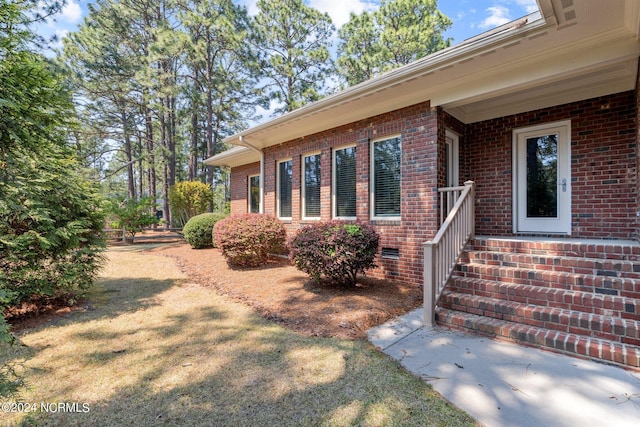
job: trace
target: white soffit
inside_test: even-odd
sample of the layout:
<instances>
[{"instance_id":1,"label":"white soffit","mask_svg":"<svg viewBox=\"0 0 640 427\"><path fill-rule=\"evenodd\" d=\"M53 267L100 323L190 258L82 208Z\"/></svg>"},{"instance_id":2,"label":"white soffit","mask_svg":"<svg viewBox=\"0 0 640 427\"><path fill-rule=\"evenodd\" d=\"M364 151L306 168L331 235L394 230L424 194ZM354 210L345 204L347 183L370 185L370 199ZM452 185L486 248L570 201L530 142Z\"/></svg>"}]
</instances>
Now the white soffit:
<instances>
[{"instance_id":1,"label":"white soffit","mask_svg":"<svg viewBox=\"0 0 640 427\"><path fill-rule=\"evenodd\" d=\"M542 83L530 88L524 88L518 91L511 91L503 96L498 93L494 97L474 102L469 100L445 105L445 110L461 121L467 123L471 123L563 104L630 90L634 88L637 65L637 58L613 64L608 64L599 69L586 73L574 74L568 73L565 80Z\"/></svg>"}]
</instances>

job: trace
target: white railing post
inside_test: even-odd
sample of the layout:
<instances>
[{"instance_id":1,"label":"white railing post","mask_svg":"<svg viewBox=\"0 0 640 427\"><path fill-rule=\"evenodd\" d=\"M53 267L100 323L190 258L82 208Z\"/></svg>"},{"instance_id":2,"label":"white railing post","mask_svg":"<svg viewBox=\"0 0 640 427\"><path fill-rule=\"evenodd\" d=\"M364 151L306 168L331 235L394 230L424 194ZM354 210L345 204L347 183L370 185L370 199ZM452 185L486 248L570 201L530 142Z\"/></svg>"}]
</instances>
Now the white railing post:
<instances>
[{"instance_id":1,"label":"white railing post","mask_svg":"<svg viewBox=\"0 0 640 427\"><path fill-rule=\"evenodd\" d=\"M470 205L469 207L471 219L469 223L471 226L470 232L470 236L469 240L475 238L475 182L470 180L469 181L465 181L464 185L470 187L471 189Z\"/></svg>"},{"instance_id":2,"label":"white railing post","mask_svg":"<svg viewBox=\"0 0 640 427\"><path fill-rule=\"evenodd\" d=\"M446 211L447 215L433 240L423 243L424 255L423 271L424 289L424 325L429 326L435 325L435 307L442 292L452 274L458 259L470 239L474 237L475 227L475 183L471 181L466 181L464 187L452 187L440 189L441 216L443 213L442 205L445 200L447 204Z\"/></svg>"},{"instance_id":3,"label":"white railing post","mask_svg":"<svg viewBox=\"0 0 640 427\"><path fill-rule=\"evenodd\" d=\"M434 301L435 295L434 291L435 285L435 271L434 246L429 242L424 243L424 272L423 270L424 283L423 287L424 293L424 324L427 326L433 326L435 323L435 312L434 310L435 304L430 303Z\"/></svg>"}]
</instances>

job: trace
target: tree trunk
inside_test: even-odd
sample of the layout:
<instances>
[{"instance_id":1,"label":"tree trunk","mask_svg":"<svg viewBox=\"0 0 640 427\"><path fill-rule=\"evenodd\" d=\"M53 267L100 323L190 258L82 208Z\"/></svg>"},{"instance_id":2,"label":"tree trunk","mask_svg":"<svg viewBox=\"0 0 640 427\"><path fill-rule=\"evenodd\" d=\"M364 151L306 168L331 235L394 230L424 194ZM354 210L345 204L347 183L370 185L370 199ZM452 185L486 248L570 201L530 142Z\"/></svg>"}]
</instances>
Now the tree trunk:
<instances>
[{"instance_id":1,"label":"tree trunk","mask_svg":"<svg viewBox=\"0 0 640 427\"><path fill-rule=\"evenodd\" d=\"M121 117L123 128L124 145L125 153L127 164L127 176L128 194L130 199L135 200L136 198L135 180L134 171L132 152L131 135L130 136L128 121L126 112L122 108L121 113Z\"/></svg>"},{"instance_id":2,"label":"tree trunk","mask_svg":"<svg viewBox=\"0 0 640 427\"><path fill-rule=\"evenodd\" d=\"M149 196L152 197L155 205L157 199L156 182L155 155L154 150L155 150L153 136L153 125L150 108L145 105L145 116L146 138L146 155L148 166L148 171L147 175Z\"/></svg>"},{"instance_id":3,"label":"tree trunk","mask_svg":"<svg viewBox=\"0 0 640 427\"><path fill-rule=\"evenodd\" d=\"M168 167L168 182L171 187L176 183L176 116L175 111L176 101L176 97L167 97L168 111L167 129Z\"/></svg>"},{"instance_id":4,"label":"tree trunk","mask_svg":"<svg viewBox=\"0 0 640 427\"><path fill-rule=\"evenodd\" d=\"M191 121L191 127L192 129L191 134L189 154L188 167L188 181L195 181L198 173L198 132L197 128L198 126L198 118L196 110L197 107L194 105L192 106Z\"/></svg>"},{"instance_id":5,"label":"tree trunk","mask_svg":"<svg viewBox=\"0 0 640 427\"><path fill-rule=\"evenodd\" d=\"M138 193L142 198L144 194L144 182L143 153L144 149L143 144L143 136L139 131L137 134L138 165L138 183L139 187L138 189Z\"/></svg>"},{"instance_id":6,"label":"tree trunk","mask_svg":"<svg viewBox=\"0 0 640 427\"><path fill-rule=\"evenodd\" d=\"M169 197L169 186L168 167L165 161L165 165L163 168L163 210L165 222L164 227L169 229L172 225L172 220L170 208Z\"/></svg>"},{"instance_id":7,"label":"tree trunk","mask_svg":"<svg viewBox=\"0 0 640 427\"><path fill-rule=\"evenodd\" d=\"M199 69L197 65L194 65L193 74L193 84L191 100L191 133L188 164L188 181L195 181L198 174L198 143L199 139L198 118L198 111L199 105L197 93L200 84Z\"/></svg>"},{"instance_id":8,"label":"tree trunk","mask_svg":"<svg viewBox=\"0 0 640 427\"><path fill-rule=\"evenodd\" d=\"M212 104L213 100L212 89L208 83L207 88L207 105L206 114L207 130L206 134L207 154L207 158L213 156L214 145L213 136L213 108ZM206 183L211 184L213 183L213 171L211 167L208 167L206 174Z\"/></svg>"},{"instance_id":9,"label":"tree trunk","mask_svg":"<svg viewBox=\"0 0 640 427\"><path fill-rule=\"evenodd\" d=\"M167 228L171 227L172 220L171 216L169 200L169 154L168 152L166 106L165 104L166 98L161 98L160 101L161 105L160 122L162 149L162 187L163 213L165 222L164 227Z\"/></svg>"}]
</instances>

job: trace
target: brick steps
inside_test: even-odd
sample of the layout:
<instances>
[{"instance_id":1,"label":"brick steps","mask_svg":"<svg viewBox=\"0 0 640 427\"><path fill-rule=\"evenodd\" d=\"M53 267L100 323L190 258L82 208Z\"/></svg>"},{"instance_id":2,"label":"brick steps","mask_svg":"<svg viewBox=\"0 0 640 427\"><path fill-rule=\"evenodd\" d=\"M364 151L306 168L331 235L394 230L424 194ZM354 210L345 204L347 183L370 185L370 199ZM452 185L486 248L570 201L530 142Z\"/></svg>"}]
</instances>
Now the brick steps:
<instances>
[{"instance_id":1,"label":"brick steps","mask_svg":"<svg viewBox=\"0 0 640 427\"><path fill-rule=\"evenodd\" d=\"M640 261L634 261L614 259L613 260L563 256L532 254L525 254L485 251L468 251L462 262L524 269L583 274L594 274L600 276L640 279Z\"/></svg>"},{"instance_id":2,"label":"brick steps","mask_svg":"<svg viewBox=\"0 0 640 427\"><path fill-rule=\"evenodd\" d=\"M617 343L609 340L552 330L461 312L438 308L436 314L436 318L439 323L461 330L470 330L483 335L505 339L521 344L531 346L549 349L558 352L576 356L599 360L633 368L640 368L640 347L622 343Z\"/></svg>"},{"instance_id":3,"label":"brick steps","mask_svg":"<svg viewBox=\"0 0 640 427\"><path fill-rule=\"evenodd\" d=\"M640 345L640 322L615 316L578 311L570 309L551 307L512 301L454 292L446 292L441 299L441 307L448 308L455 310L532 326L610 340L628 344Z\"/></svg>"},{"instance_id":4,"label":"brick steps","mask_svg":"<svg viewBox=\"0 0 640 427\"><path fill-rule=\"evenodd\" d=\"M518 239L477 238L461 258L450 281L439 302L436 312L438 322L443 325L519 342L523 344L605 361L634 368L640 368L640 245L633 242L579 242L568 240L550 241Z\"/></svg>"},{"instance_id":5,"label":"brick steps","mask_svg":"<svg viewBox=\"0 0 640 427\"><path fill-rule=\"evenodd\" d=\"M595 292L533 285L527 285L483 279L473 279L461 277L453 277L451 283L446 289L443 296L448 292L457 292L515 302L547 306L553 308L566 308L590 314L595 314L633 319L638 317L637 313L640 313L640 300L633 298L629 298Z\"/></svg>"},{"instance_id":6,"label":"brick steps","mask_svg":"<svg viewBox=\"0 0 640 427\"><path fill-rule=\"evenodd\" d=\"M551 271L520 267L490 265L474 263L465 263L463 259L456 267L456 277L481 278L498 282L562 289L569 289L579 291L621 296L632 298L640 298L640 280L626 277L616 277L598 274L593 271L583 273Z\"/></svg>"},{"instance_id":7,"label":"brick steps","mask_svg":"<svg viewBox=\"0 0 640 427\"><path fill-rule=\"evenodd\" d=\"M640 261L640 245L634 242L627 242L609 241L605 240L584 242L558 239L556 240L546 240L542 239L530 240L483 237L477 237L474 241L473 246L475 250L516 253L522 253L559 256L580 257L598 259L617 259L635 261Z\"/></svg>"}]
</instances>

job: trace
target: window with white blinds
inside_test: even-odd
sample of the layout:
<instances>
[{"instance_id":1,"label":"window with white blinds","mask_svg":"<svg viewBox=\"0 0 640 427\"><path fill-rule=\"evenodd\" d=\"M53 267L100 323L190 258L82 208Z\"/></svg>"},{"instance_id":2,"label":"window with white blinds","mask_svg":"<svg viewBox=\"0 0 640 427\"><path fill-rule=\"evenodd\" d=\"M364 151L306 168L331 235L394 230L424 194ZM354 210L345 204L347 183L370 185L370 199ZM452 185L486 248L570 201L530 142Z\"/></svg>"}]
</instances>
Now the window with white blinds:
<instances>
[{"instance_id":1,"label":"window with white blinds","mask_svg":"<svg viewBox=\"0 0 640 427\"><path fill-rule=\"evenodd\" d=\"M352 219L356 218L356 145L334 150L333 155L333 210L335 218Z\"/></svg>"},{"instance_id":2,"label":"window with white blinds","mask_svg":"<svg viewBox=\"0 0 640 427\"><path fill-rule=\"evenodd\" d=\"M278 162L277 177L277 185L278 217L283 218L292 218L292 160Z\"/></svg>"},{"instance_id":3,"label":"window with white blinds","mask_svg":"<svg viewBox=\"0 0 640 427\"><path fill-rule=\"evenodd\" d=\"M321 156L320 152L315 154L311 154L303 157L303 186L302 190L303 212L303 218L319 218L321 215L320 198L321 190Z\"/></svg>"},{"instance_id":4,"label":"window with white blinds","mask_svg":"<svg viewBox=\"0 0 640 427\"><path fill-rule=\"evenodd\" d=\"M401 211L401 140L399 136L371 142L371 192L372 218L391 219L400 219Z\"/></svg>"},{"instance_id":5,"label":"window with white blinds","mask_svg":"<svg viewBox=\"0 0 640 427\"><path fill-rule=\"evenodd\" d=\"M249 213L260 213L260 175L248 176L248 182L249 204Z\"/></svg>"}]
</instances>

